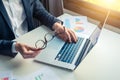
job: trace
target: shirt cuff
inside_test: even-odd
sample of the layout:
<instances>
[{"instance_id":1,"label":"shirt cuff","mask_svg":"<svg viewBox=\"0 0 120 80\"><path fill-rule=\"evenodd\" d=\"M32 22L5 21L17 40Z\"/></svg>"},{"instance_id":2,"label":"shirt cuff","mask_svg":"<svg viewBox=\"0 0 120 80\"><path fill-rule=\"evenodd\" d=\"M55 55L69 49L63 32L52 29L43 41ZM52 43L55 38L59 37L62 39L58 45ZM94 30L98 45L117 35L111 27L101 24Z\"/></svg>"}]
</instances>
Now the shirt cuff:
<instances>
[{"instance_id":1,"label":"shirt cuff","mask_svg":"<svg viewBox=\"0 0 120 80\"><path fill-rule=\"evenodd\" d=\"M17 52L15 48L16 42L13 42L12 47L12 51L13 53L17 53L18 51Z\"/></svg>"},{"instance_id":2,"label":"shirt cuff","mask_svg":"<svg viewBox=\"0 0 120 80\"><path fill-rule=\"evenodd\" d=\"M58 21L58 23L61 23L59 24L63 25L63 21Z\"/></svg>"}]
</instances>

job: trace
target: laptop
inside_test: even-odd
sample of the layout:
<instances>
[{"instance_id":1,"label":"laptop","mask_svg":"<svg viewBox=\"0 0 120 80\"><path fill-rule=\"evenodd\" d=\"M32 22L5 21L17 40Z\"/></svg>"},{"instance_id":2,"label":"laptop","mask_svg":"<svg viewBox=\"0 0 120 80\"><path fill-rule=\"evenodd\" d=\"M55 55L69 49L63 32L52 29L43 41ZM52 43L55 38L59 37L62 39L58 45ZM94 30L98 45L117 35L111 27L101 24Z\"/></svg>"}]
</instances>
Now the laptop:
<instances>
[{"instance_id":1,"label":"laptop","mask_svg":"<svg viewBox=\"0 0 120 80\"><path fill-rule=\"evenodd\" d=\"M68 69L73 70L75 70L81 62L92 48L96 43L97 41L102 28L104 26L107 20L109 14L107 14L107 17L106 15L104 22L103 20L103 24L98 25L101 27L101 29L97 27L88 39L88 37L79 36L78 39L77 43L68 43L63 41L57 37L55 37L52 41L48 42L47 47L40 52L41 53L37 55L39 56L34 57L36 58L33 60L38 62L47 64L59 67ZM39 34L39 36L43 36L44 35L48 32L50 32L50 31L47 27L43 26L40 27L41 34ZM92 23L91 26L93 26Z\"/></svg>"},{"instance_id":2,"label":"laptop","mask_svg":"<svg viewBox=\"0 0 120 80\"><path fill-rule=\"evenodd\" d=\"M84 54L88 52L89 48L89 47L91 44L90 40L86 38L80 37L78 39L77 43L69 43L65 42L57 37L55 37L52 41L48 42L47 47L41 51L39 55L34 59L35 61L49 64L60 67L69 69L74 70L79 64ZM44 32L45 32L44 30L46 30L48 29L45 29L42 31ZM45 28L45 27L41 27L41 29L42 30L42 28ZM44 35L46 34L42 34ZM46 32L47 33L47 31Z\"/></svg>"},{"instance_id":3,"label":"laptop","mask_svg":"<svg viewBox=\"0 0 120 80\"><path fill-rule=\"evenodd\" d=\"M109 13L107 13L107 14L102 24L101 22L100 25L98 25L100 28L97 27L89 38L87 37L88 38L81 36L79 36L78 39L77 43L67 43L56 37L52 41L48 43L47 47L43 50L41 52L34 60L38 62L40 62L52 65L59 67L68 69L73 70L75 70L80 63L85 57L92 48L96 43L97 41L102 28L102 26L103 28L105 24L109 15ZM48 32L47 29L43 29L43 27L41 27L41 31L42 29L44 33L45 31L46 33Z\"/></svg>"}]
</instances>

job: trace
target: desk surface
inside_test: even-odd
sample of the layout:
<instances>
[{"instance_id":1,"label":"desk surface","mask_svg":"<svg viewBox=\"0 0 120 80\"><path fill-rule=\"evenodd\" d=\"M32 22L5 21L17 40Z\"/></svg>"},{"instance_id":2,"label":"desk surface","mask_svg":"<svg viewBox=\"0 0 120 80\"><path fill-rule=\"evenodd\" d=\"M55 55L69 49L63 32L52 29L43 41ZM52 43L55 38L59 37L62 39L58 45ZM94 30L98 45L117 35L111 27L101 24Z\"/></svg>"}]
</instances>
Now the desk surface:
<instances>
[{"instance_id":1,"label":"desk surface","mask_svg":"<svg viewBox=\"0 0 120 80\"><path fill-rule=\"evenodd\" d=\"M97 44L95 46L89 53L87 56L81 63L75 71L70 71L55 67L40 63L37 63L32 60L34 59L23 59L19 53L15 58L11 58L13 59L4 56L0 56L0 71L8 71L12 70L14 76L19 78L20 77L24 77L24 76L36 71L41 68L47 66L52 70L56 73L55 74L59 76L61 80L120 80L120 75L119 77L120 71L120 38L120 34L115 33L106 29L103 29Z\"/></svg>"}]
</instances>

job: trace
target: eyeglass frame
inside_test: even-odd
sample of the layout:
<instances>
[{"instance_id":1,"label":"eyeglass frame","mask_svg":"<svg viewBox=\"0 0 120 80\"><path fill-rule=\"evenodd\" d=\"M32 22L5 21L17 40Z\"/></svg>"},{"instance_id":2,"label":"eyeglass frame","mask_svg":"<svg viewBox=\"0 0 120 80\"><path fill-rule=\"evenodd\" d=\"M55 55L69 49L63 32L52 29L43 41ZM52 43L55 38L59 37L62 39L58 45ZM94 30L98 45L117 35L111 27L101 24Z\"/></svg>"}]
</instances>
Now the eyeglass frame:
<instances>
[{"instance_id":1,"label":"eyeglass frame","mask_svg":"<svg viewBox=\"0 0 120 80\"><path fill-rule=\"evenodd\" d=\"M37 44L39 41L43 42L43 43L42 47L41 48L40 46L41 50L46 48L47 47L47 43L53 40L54 38L55 37L59 35L60 34L66 33L65 32L66 30L64 26L63 29L64 27L64 31L59 33L58 33L55 31L46 33L44 36L44 40L40 40L40 39L35 42L35 47L38 48ZM46 36L51 33L55 34L51 36L53 37L48 41L47 40Z\"/></svg>"}]
</instances>

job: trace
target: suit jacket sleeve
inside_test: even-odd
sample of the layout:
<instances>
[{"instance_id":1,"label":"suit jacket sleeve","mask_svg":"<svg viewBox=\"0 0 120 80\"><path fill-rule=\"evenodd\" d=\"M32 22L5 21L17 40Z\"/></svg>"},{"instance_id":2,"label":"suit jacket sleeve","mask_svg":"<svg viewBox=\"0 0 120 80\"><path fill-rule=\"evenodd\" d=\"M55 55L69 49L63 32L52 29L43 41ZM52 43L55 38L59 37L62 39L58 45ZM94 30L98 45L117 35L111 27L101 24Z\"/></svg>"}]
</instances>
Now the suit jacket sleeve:
<instances>
[{"instance_id":1,"label":"suit jacket sleeve","mask_svg":"<svg viewBox=\"0 0 120 80\"><path fill-rule=\"evenodd\" d=\"M45 11L45 9L39 0L35 0L33 6L34 4L33 15L33 16L39 20L40 20L41 23L51 28L52 30L52 27L55 22L60 22L58 21L63 22L61 21L49 13L48 13L46 9Z\"/></svg>"},{"instance_id":2,"label":"suit jacket sleeve","mask_svg":"<svg viewBox=\"0 0 120 80\"><path fill-rule=\"evenodd\" d=\"M11 47L13 43L12 41L6 40L0 40L0 53L2 53L2 55L10 56L11 57L15 57L17 53L12 53L12 49L11 51L12 48Z\"/></svg>"}]
</instances>

